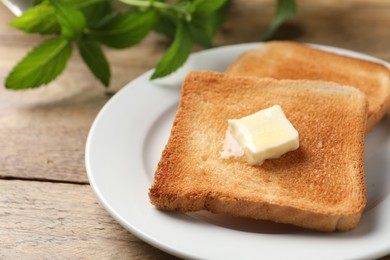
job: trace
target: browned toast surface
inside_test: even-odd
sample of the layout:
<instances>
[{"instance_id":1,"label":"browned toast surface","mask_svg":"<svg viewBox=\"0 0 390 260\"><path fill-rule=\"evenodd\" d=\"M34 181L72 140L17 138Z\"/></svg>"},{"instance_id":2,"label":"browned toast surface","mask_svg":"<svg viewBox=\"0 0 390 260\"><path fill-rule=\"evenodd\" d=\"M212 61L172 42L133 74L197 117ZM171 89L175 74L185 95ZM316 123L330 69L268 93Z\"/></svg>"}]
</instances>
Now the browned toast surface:
<instances>
[{"instance_id":1,"label":"browned toast surface","mask_svg":"<svg viewBox=\"0 0 390 260\"><path fill-rule=\"evenodd\" d=\"M249 51L240 56L226 71L228 74L244 76L270 77L278 79L298 79L330 81L345 85L356 87L366 94L369 105L367 127L367 133L377 124L390 108L390 72L388 68L381 64L345 56L335 54L312 48L306 45L293 42L283 41L273 41L264 44L260 47Z\"/></svg>"},{"instance_id":2,"label":"browned toast surface","mask_svg":"<svg viewBox=\"0 0 390 260\"><path fill-rule=\"evenodd\" d=\"M279 80L250 77L235 77L224 74L204 71L190 73L184 83L178 111L174 122L169 140L163 152L155 174L155 178L149 192L151 203L160 209L184 212L203 210L292 224L307 228L324 231L347 230L357 226L366 201L363 161L363 151L367 106L364 94L354 88L344 87L328 82ZM243 117L276 104L281 105L287 117L298 131L300 138L300 146L297 151L290 152L277 159L267 160L260 166L250 166L242 159L221 159L220 154L223 144L228 119Z\"/></svg>"}]
</instances>

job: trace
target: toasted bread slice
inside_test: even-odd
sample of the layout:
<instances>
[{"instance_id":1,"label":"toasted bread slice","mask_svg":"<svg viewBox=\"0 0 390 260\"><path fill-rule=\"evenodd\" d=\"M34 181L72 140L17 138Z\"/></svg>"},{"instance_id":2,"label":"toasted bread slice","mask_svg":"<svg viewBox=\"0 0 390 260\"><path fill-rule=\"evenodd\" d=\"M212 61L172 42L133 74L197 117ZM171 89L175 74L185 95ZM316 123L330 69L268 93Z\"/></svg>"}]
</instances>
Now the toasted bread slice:
<instances>
[{"instance_id":1,"label":"toasted bread slice","mask_svg":"<svg viewBox=\"0 0 390 260\"><path fill-rule=\"evenodd\" d=\"M247 52L242 55L227 69L227 73L233 75L247 76L268 77L279 79L295 79L318 80L329 81L358 88L366 94L369 105L367 125L367 133L371 131L374 127L382 118L390 108L390 72L388 68L381 64L368 61L335 54L312 48L306 45L287 41L276 41L266 43L260 47Z\"/></svg>"},{"instance_id":2,"label":"toasted bread slice","mask_svg":"<svg viewBox=\"0 0 390 260\"><path fill-rule=\"evenodd\" d=\"M363 152L367 106L365 95L357 89L349 87L341 87L335 83L314 81L277 80L268 78L236 77L214 72L191 72L185 80L178 111L174 122L169 140L161 156L149 194L151 202L158 208L164 210L184 212L207 210L212 212L292 224L306 228L322 231L344 231L354 228L358 223L366 204L366 196L363 163ZM281 105L287 117L300 134L300 147L295 151L287 153L277 159L266 160L261 166L251 166L242 159L221 159L220 154L223 144L228 119L242 117L276 104Z\"/></svg>"},{"instance_id":3,"label":"toasted bread slice","mask_svg":"<svg viewBox=\"0 0 390 260\"><path fill-rule=\"evenodd\" d=\"M363 152L367 107L365 95L357 89L349 87L341 87L333 82L280 80L267 78L245 77L235 77L220 73L201 71L190 73L185 80L177 114L174 122L169 140L161 156L149 194L151 202L158 208L164 210L184 212L207 210L212 212L292 224L306 228L323 231L348 230L354 228L358 223L366 204L366 196L363 163ZM260 166L251 166L242 159L221 159L220 155L229 119L242 117L276 104L281 105L287 117L298 131L300 138L300 147L296 150L285 154L280 158L267 160Z\"/></svg>"}]
</instances>

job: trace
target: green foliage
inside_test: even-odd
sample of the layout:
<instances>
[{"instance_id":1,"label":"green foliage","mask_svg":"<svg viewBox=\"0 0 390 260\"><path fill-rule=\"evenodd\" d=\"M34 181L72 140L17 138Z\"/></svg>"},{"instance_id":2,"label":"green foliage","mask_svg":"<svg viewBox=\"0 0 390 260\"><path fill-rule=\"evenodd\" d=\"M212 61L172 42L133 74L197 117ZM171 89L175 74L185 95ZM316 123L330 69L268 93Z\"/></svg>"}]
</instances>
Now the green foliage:
<instances>
[{"instance_id":1,"label":"green foliage","mask_svg":"<svg viewBox=\"0 0 390 260\"><path fill-rule=\"evenodd\" d=\"M194 44L209 48L214 46L214 37L224 22L229 6L229 0L179 0L167 2L163 0L116 0L129 8L123 11L119 11L112 7L112 0L43 0L36 1L36 5L28 10L21 16L10 22L10 26L28 33L37 33L54 37L45 40L24 57L12 70L6 80L5 86L10 89L25 89L38 87L46 84L55 79L64 69L72 51L73 42L78 48L81 56L88 67L96 78L105 86L109 86L110 80L110 68L102 49L102 45L112 48L127 48L141 42L152 30L164 35L171 41L171 45L156 67L152 79L163 77L172 73L182 66L188 57ZM295 0L278 0L276 16L265 35L268 39L282 23L296 14Z\"/></svg>"},{"instance_id":2,"label":"green foliage","mask_svg":"<svg viewBox=\"0 0 390 260\"><path fill-rule=\"evenodd\" d=\"M296 14L296 5L294 0L278 0L277 3L276 15L270 26L268 27L267 31L263 34L262 39L264 40L269 39L282 24L287 20L293 18Z\"/></svg>"},{"instance_id":3,"label":"green foliage","mask_svg":"<svg viewBox=\"0 0 390 260\"><path fill-rule=\"evenodd\" d=\"M92 40L86 39L81 39L78 43L79 50L80 54L87 65L91 71L95 76L97 78L101 81L104 86L108 87L110 78L110 70L109 65L101 48L99 44Z\"/></svg>"},{"instance_id":4,"label":"green foliage","mask_svg":"<svg viewBox=\"0 0 390 260\"><path fill-rule=\"evenodd\" d=\"M71 40L77 39L81 36L86 25L86 20L82 12L78 9L69 3L62 0L51 0L50 2L52 3L56 17L57 22L58 22L61 28L61 33L64 38Z\"/></svg>"},{"instance_id":5,"label":"green foliage","mask_svg":"<svg viewBox=\"0 0 390 260\"><path fill-rule=\"evenodd\" d=\"M27 10L22 16L18 17L9 23L11 26L17 29L19 29L27 33L53 34L61 33L60 32L61 29L55 17L55 12L53 7L47 2L44 2Z\"/></svg>"},{"instance_id":6,"label":"green foliage","mask_svg":"<svg viewBox=\"0 0 390 260\"><path fill-rule=\"evenodd\" d=\"M176 71L180 66L182 66L188 57L191 51L192 45L192 40L191 35L189 32L188 26L185 21L181 21L178 25L174 39L173 43L157 65L154 74L152 75L152 79L160 78L170 74L172 71Z\"/></svg>"},{"instance_id":7,"label":"green foliage","mask_svg":"<svg viewBox=\"0 0 390 260\"><path fill-rule=\"evenodd\" d=\"M89 29L86 33L91 36L99 42L113 48L126 48L138 43L153 29L157 21L157 14L153 9L149 9L145 11L140 11L136 12L130 11L123 13L119 13L111 17L103 22L98 26L94 29Z\"/></svg>"},{"instance_id":8,"label":"green foliage","mask_svg":"<svg viewBox=\"0 0 390 260\"><path fill-rule=\"evenodd\" d=\"M37 87L48 83L57 77L64 69L72 51L71 42L63 38L53 38L44 41L30 52L17 64L9 75L6 80L6 87L12 89L25 89Z\"/></svg>"}]
</instances>

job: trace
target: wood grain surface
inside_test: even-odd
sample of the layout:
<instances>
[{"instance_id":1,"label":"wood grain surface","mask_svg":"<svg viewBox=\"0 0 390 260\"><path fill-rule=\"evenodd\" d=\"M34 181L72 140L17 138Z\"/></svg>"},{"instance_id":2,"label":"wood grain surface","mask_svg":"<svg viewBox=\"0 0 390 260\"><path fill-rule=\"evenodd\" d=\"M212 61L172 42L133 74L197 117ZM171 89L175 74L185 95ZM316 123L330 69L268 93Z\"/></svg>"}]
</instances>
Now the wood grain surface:
<instances>
[{"instance_id":1,"label":"wood grain surface","mask_svg":"<svg viewBox=\"0 0 390 260\"><path fill-rule=\"evenodd\" d=\"M175 259L169 255L144 243L116 223L98 203L88 182L84 164L84 147L89 129L97 113L116 91L141 74L154 67L168 46L164 38L156 34L151 34L140 45L124 50L104 49L112 69L112 84L106 91L90 73L75 50L64 73L53 83L40 89L24 91L7 91L3 86L0 90L0 259L74 258L101 259ZM366 53L390 62L390 0L349 0L345 1L327 0L314 1L298 0L298 16L280 29L273 39L286 39L334 46ZM215 40L218 46L259 41L261 34L269 23L275 10L275 0L233 0L228 19ZM26 35L6 25L14 16L0 3L0 79L2 83L14 65L32 48L42 40L40 36ZM381 258L390 260L390 256ZM201 50L197 46L194 51Z\"/></svg>"},{"instance_id":2,"label":"wood grain surface","mask_svg":"<svg viewBox=\"0 0 390 260\"><path fill-rule=\"evenodd\" d=\"M0 243L0 259L73 259L77 258L100 259L155 259L157 255L159 259L171 259L171 256L149 246L133 236L113 220L99 205L89 185L29 181L13 180L0 180Z\"/></svg>"}]
</instances>

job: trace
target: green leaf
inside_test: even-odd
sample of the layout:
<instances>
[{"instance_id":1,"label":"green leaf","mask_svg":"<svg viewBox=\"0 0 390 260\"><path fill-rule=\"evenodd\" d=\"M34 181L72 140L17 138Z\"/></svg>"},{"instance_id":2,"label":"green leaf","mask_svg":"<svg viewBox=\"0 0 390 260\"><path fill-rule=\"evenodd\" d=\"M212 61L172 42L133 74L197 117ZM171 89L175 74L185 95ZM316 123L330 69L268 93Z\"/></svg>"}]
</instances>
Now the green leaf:
<instances>
[{"instance_id":1,"label":"green leaf","mask_svg":"<svg viewBox=\"0 0 390 260\"><path fill-rule=\"evenodd\" d=\"M159 12L158 22L155 25L154 29L155 31L164 35L171 41L173 41L175 34L177 26L177 16L175 13L171 12Z\"/></svg>"},{"instance_id":2,"label":"green leaf","mask_svg":"<svg viewBox=\"0 0 390 260\"><path fill-rule=\"evenodd\" d=\"M80 2L76 3L76 6L81 10L84 15L86 19L87 24L89 28L95 28L103 18L111 13L112 11L111 1L107 0L87 0Z\"/></svg>"},{"instance_id":3,"label":"green leaf","mask_svg":"<svg viewBox=\"0 0 390 260\"><path fill-rule=\"evenodd\" d=\"M81 39L78 43L79 51L83 59L91 71L105 86L109 86L110 76L110 70L109 65L103 52L99 44L94 41L85 39Z\"/></svg>"},{"instance_id":4,"label":"green leaf","mask_svg":"<svg viewBox=\"0 0 390 260\"><path fill-rule=\"evenodd\" d=\"M216 33L222 25L227 13L228 7L228 2L226 2L224 6L215 12L209 13L194 13L191 21L189 25L190 29L191 36L195 43L207 48L213 47L213 43L214 37Z\"/></svg>"},{"instance_id":5,"label":"green leaf","mask_svg":"<svg viewBox=\"0 0 390 260\"><path fill-rule=\"evenodd\" d=\"M84 1L76 0L63 0L67 3L71 5L80 10L83 14L86 20L87 25L89 28L93 28L97 26L101 21L105 19L106 16L112 14L112 1L110 0L82 0Z\"/></svg>"},{"instance_id":6,"label":"green leaf","mask_svg":"<svg viewBox=\"0 0 390 260\"><path fill-rule=\"evenodd\" d=\"M57 34L60 33L60 27L56 19L54 9L48 2L44 2L40 4L29 9L22 15L11 21L9 25L17 29L19 29L27 33L53 34Z\"/></svg>"},{"instance_id":7,"label":"green leaf","mask_svg":"<svg viewBox=\"0 0 390 260\"><path fill-rule=\"evenodd\" d=\"M194 0L192 3L193 9L194 7L195 12L202 12L206 13L209 12L213 12L217 10L223 6L227 1L228 0Z\"/></svg>"},{"instance_id":8,"label":"green leaf","mask_svg":"<svg viewBox=\"0 0 390 260\"><path fill-rule=\"evenodd\" d=\"M54 34L58 34L61 32L61 28L57 20L55 11L52 5L50 5L49 1L43 1L43 2L29 9L21 16L16 18L10 22L10 26L22 30L27 33ZM87 22L88 26L92 28L99 23L102 18L111 13L112 9L110 0L86 0L82 1L78 0L64 0L65 3L81 10Z\"/></svg>"},{"instance_id":9,"label":"green leaf","mask_svg":"<svg viewBox=\"0 0 390 260\"><path fill-rule=\"evenodd\" d=\"M8 76L5 83L6 88L11 89L23 89L34 88L48 83L57 77L64 69L72 51L72 47L70 42L63 38L53 38L44 41L24 57L14 68Z\"/></svg>"},{"instance_id":10,"label":"green leaf","mask_svg":"<svg viewBox=\"0 0 390 260\"><path fill-rule=\"evenodd\" d=\"M97 28L88 30L87 34L98 40L100 42L108 46L115 48L125 48L131 46L140 42L154 27L158 17L154 10L149 9L149 10L138 12L132 12L120 13L108 20Z\"/></svg>"},{"instance_id":11,"label":"green leaf","mask_svg":"<svg viewBox=\"0 0 390 260\"><path fill-rule=\"evenodd\" d=\"M277 5L276 16L264 34L263 33L262 39L265 40L269 39L275 32L285 21L294 17L295 17L296 13L296 7L295 0L278 0Z\"/></svg>"},{"instance_id":12,"label":"green leaf","mask_svg":"<svg viewBox=\"0 0 390 260\"><path fill-rule=\"evenodd\" d=\"M210 22L210 26L212 29L214 36L220 28L224 23L229 12L230 8L231 4L230 6L231 1L229 0L222 6L222 7L215 12L213 18Z\"/></svg>"},{"instance_id":13,"label":"green leaf","mask_svg":"<svg viewBox=\"0 0 390 260\"><path fill-rule=\"evenodd\" d=\"M191 37L195 43L200 45L206 48L210 48L213 47L213 41L214 35L213 30L212 30L210 21L213 17L212 15L198 14L194 14L192 19L189 25L189 29L191 36Z\"/></svg>"},{"instance_id":14,"label":"green leaf","mask_svg":"<svg viewBox=\"0 0 390 260\"><path fill-rule=\"evenodd\" d=\"M185 22L181 21L178 25L174 40L170 47L164 55L156 67L151 79L155 79L158 78L163 77L170 74L175 71L184 64L188 57L191 51L192 45L192 41L187 24Z\"/></svg>"},{"instance_id":15,"label":"green leaf","mask_svg":"<svg viewBox=\"0 0 390 260\"><path fill-rule=\"evenodd\" d=\"M61 27L61 34L66 38L71 40L76 39L80 37L86 25L86 21L83 13L71 4L65 1L61 0L50 0L55 10L57 20Z\"/></svg>"}]
</instances>

